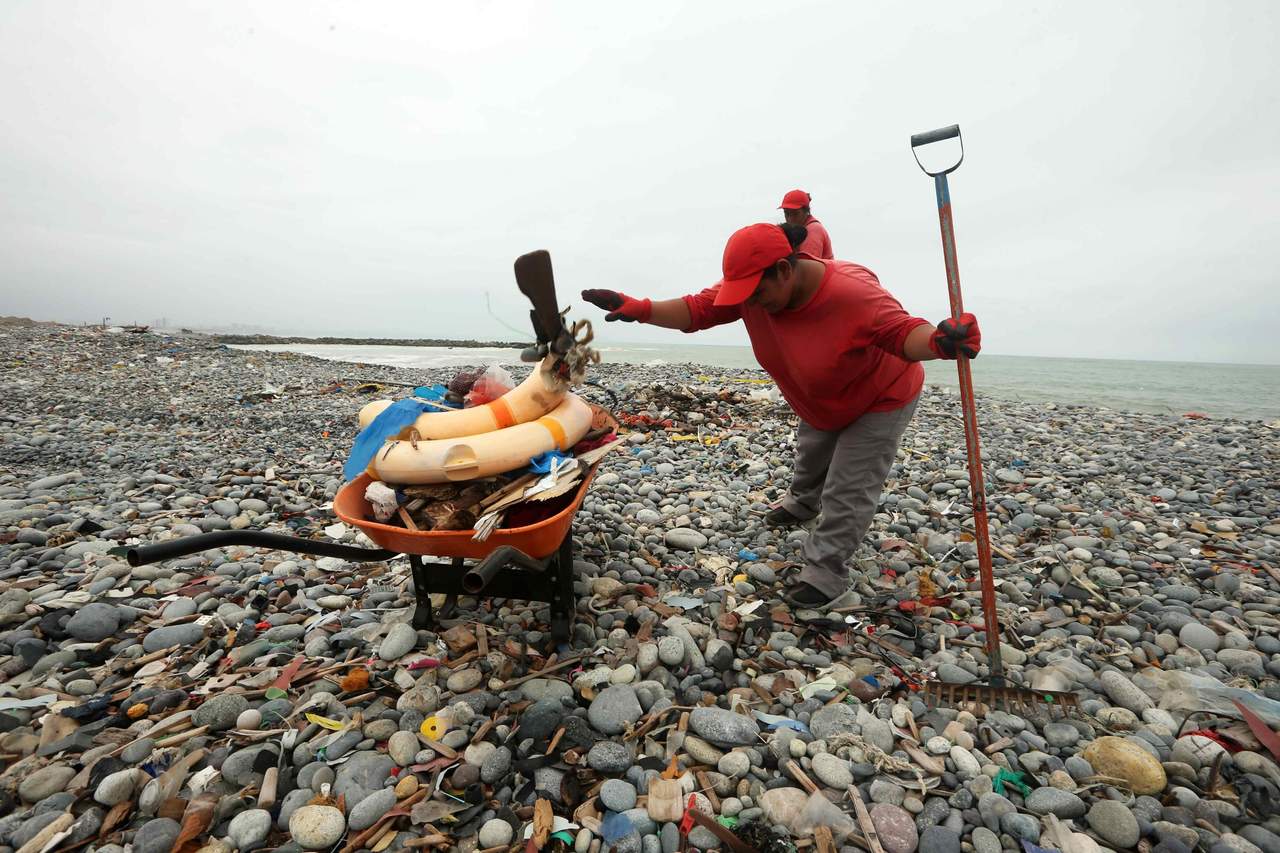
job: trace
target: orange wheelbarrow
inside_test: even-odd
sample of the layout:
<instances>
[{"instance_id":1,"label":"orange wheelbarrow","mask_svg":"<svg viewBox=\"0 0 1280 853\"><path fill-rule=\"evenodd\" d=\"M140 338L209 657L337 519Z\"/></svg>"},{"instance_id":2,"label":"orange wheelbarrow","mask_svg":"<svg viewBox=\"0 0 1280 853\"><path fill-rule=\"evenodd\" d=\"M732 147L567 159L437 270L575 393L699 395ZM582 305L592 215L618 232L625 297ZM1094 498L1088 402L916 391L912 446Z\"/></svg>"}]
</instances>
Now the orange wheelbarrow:
<instances>
[{"instance_id":1,"label":"orange wheelbarrow","mask_svg":"<svg viewBox=\"0 0 1280 853\"><path fill-rule=\"evenodd\" d=\"M572 524L599 467L598 461L583 477L575 490L546 502L549 516L527 526L495 529L485 542L473 540L474 531L413 531L372 520L372 510L363 493L371 479L367 473L342 487L334 498L334 513L343 521L363 531L380 548L372 549L261 531L247 530L218 531L149 545L120 549L131 566L154 563L216 548L246 546L366 562L385 562L404 555L409 557L416 600L413 627L430 629L435 623L431 594L444 594L447 600L439 618L449 618L460 595L546 602L550 604L552 636L558 641L568 640L575 611ZM603 410L595 406L597 417L593 426L617 428L616 422ZM445 558L427 562L424 557Z\"/></svg>"}]
</instances>

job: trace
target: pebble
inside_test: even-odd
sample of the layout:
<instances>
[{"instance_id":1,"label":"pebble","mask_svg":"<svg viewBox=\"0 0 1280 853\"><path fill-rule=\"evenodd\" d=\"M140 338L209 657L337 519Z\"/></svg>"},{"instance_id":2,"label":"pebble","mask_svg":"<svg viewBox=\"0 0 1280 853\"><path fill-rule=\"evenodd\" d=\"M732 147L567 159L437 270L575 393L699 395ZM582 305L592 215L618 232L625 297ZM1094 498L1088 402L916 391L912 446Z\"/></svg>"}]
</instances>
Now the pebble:
<instances>
[{"instance_id":1,"label":"pebble","mask_svg":"<svg viewBox=\"0 0 1280 853\"><path fill-rule=\"evenodd\" d=\"M495 818L488 821L479 829L478 840L481 847L485 849L489 848L502 847L509 845L514 835L514 829L507 821Z\"/></svg>"},{"instance_id":2,"label":"pebble","mask_svg":"<svg viewBox=\"0 0 1280 853\"><path fill-rule=\"evenodd\" d=\"M591 703L588 709L588 720L596 730L608 735L622 734L628 726L636 722L643 713L634 688L630 685L613 685L602 690Z\"/></svg>"},{"instance_id":3,"label":"pebble","mask_svg":"<svg viewBox=\"0 0 1280 853\"><path fill-rule=\"evenodd\" d=\"M328 849L337 843L346 831L346 819L339 809L325 805L306 805L294 811L288 822L288 827L291 838L303 849L312 851Z\"/></svg>"},{"instance_id":4,"label":"pebble","mask_svg":"<svg viewBox=\"0 0 1280 853\"><path fill-rule=\"evenodd\" d=\"M143 824L138 830L132 842L133 853L169 853L170 849L177 838L181 828L177 821L169 818L154 818Z\"/></svg>"},{"instance_id":5,"label":"pebble","mask_svg":"<svg viewBox=\"0 0 1280 853\"><path fill-rule=\"evenodd\" d=\"M52 765L37 770L23 778L18 786L19 797L26 803L36 803L57 792L62 790L66 785L76 774L75 769L62 765Z\"/></svg>"},{"instance_id":6,"label":"pebble","mask_svg":"<svg viewBox=\"0 0 1280 853\"><path fill-rule=\"evenodd\" d=\"M621 812L636 807L637 792L634 786L628 782L617 779L609 779L604 782L599 792L600 801L606 809L616 812Z\"/></svg>"},{"instance_id":7,"label":"pebble","mask_svg":"<svg viewBox=\"0 0 1280 853\"><path fill-rule=\"evenodd\" d=\"M272 829L272 817L268 811L261 809L251 809L238 814L231 820L227 834L235 848L241 851L250 851L261 845L266 839Z\"/></svg>"},{"instance_id":8,"label":"pebble","mask_svg":"<svg viewBox=\"0 0 1280 853\"><path fill-rule=\"evenodd\" d=\"M829 753L821 753L814 756L812 762L813 773L822 784L837 791L845 791L853 782L853 775L849 768L847 761Z\"/></svg>"},{"instance_id":9,"label":"pebble","mask_svg":"<svg viewBox=\"0 0 1280 853\"><path fill-rule=\"evenodd\" d=\"M1146 795L1161 793L1167 785L1167 777L1161 763L1149 752L1125 739L1112 736L1104 736L1090 743L1083 751L1081 755L1098 774L1125 780L1135 794Z\"/></svg>"},{"instance_id":10,"label":"pebble","mask_svg":"<svg viewBox=\"0 0 1280 853\"><path fill-rule=\"evenodd\" d=\"M1131 810L1121 803L1110 800L1099 800L1090 807L1085 818L1090 828L1107 843L1118 850L1135 847L1139 839L1140 829L1138 820Z\"/></svg>"},{"instance_id":11,"label":"pebble","mask_svg":"<svg viewBox=\"0 0 1280 853\"><path fill-rule=\"evenodd\" d=\"M241 714L248 710L248 700L241 694L224 694L209 699L196 710L193 716L193 722L198 726L208 726L211 731L218 732L232 728Z\"/></svg>"},{"instance_id":12,"label":"pebble","mask_svg":"<svg viewBox=\"0 0 1280 853\"><path fill-rule=\"evenodd\" d=\"M67 622L66 631L74 638L83 642L99 642L115 635L120 625L120 614L118 608L106 603L92 602L77 610Z\"/></svg>"},{"instance_id":13,"label":"pebble","mask_svg":"<svg viewBox=\"0 0 1280 853\"><path fill-rule=\"evenodd\" d=\"M410 624L399 622L391 626L378 648L378 655L382 660L393 661L398 659L413 649L417 642L417 633Z\"/></svg>"},{"instance_id":14,"label":"pebble","mask_svg":"<svg viewBox=\"0 0 1280 853\"><path fill-rule=\"evenodd\" d=\"M348 817L348 824L351 829L357 831L366 829L374 824L382 815L391 810L396 801L395 792L390 788L383 788L372 793L355 803L350 809Z\"/></svg>"},{"instance_id":15,"label":"pebble","mask_svg":"<svg viewBox=\"0 0 1280 853\"><path fill-rule=\"evenodd\" d=\"M1026 799L1026 808L1037 814L1052 814L1060 818L1069 819L1084 817L1086 810L1085 802L1072 792L1052 787L1041 787L1033 791Z\"/></svg>"},{"instance_id":16,"label":"pebble","mask_svg":"<svg viewBox=\"0 0 1280 853\"><path fill-rule=\"evenodd\" d=\"M714 745L726 747L752 745L758 742L759 731L754 721L747 717L725 709L708 707L695 708L690 714L689 726L698 736Z\"/></svg>"},{"instance_id":17,"label":"pebble","mask_svg":"<svg viewBox=\"0 0 1280 853\"><path fill-rule=\"evenodd\" d=\"M885 853L914 853L918 843L918 834L914 821L906 810L898 806L878 802L869 808L870 817Z\"/></svg>"}]
</instances>

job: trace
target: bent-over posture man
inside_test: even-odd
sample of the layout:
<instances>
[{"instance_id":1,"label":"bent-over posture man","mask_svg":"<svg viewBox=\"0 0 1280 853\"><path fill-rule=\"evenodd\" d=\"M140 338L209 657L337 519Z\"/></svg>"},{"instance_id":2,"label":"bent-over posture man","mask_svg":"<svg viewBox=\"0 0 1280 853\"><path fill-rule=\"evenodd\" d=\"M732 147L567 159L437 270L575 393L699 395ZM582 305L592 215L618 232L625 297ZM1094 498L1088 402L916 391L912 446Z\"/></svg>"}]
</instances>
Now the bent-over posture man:
<instances>
[{"instance_id":1,"label":"bent-over posture man","mask_svg":"<svg viewBox=\"0 0 1280 853\"><path fill-rule=\"evenodd\" d=\"M805 565L786 600L794 606L820 609L829 606L849 588L847 562L867 532L900 439L914 411L923 381L922 360L978 356L981 332L972 313L936 326L907 313L869 269L848 261L820 259L799 251L807 235L803 225L761 223L744 227L730 237L723 253L723 280L697 294L656 302L608 290L583 290L583 299L609 312L605 319L639 322L690 332L740 320L745 324L756 358L800 418L794 476L787 498L766 517L772 525L796 525L823 514L804 546Z\"/></svg>"}]
</instances>

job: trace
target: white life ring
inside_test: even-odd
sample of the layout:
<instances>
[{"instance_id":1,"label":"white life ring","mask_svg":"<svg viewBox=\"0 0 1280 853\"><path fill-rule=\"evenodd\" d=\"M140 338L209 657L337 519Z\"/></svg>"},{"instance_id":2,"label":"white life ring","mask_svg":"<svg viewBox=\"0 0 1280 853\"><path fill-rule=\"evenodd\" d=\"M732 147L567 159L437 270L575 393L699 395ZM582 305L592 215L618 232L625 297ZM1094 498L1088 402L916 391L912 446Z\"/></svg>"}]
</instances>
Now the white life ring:
<instances>
[{"instance_id":1,"label":"white life ring","mask_svg":"<svg viewBox=\"0 0 1280 853\"><path fill-rule=\"evenodd\" d=\"M379 450L368 469L371 475L385 482L399 484L423 484L478 479L512 471L526 466L530 459L552 450L566 452L580 441L590 429L593 414L589 405L573 394L565 394L561 403L552 411L536 420L468 436L412 442L403 438L389 441Z\"/></svg>"},{"instance_id":2,"label":"white life ring","mask_svg":"<svg viewBox=\"0 0 1280 853\"><path fill-rule=\"evenodd\" d=\"M520 384L502 396L486 404L457 410L426 412L418 417L411 427L407 427L398 434L397 438L408 439L411 429L416 429L420 439L433 440L473 436L530 422L545 415L560 405L568 388L540 365ZM367 426L375 417L392 404L391 400L378 400L365 405L358 414L361 429Z\"/></svg>"}]
</instances>

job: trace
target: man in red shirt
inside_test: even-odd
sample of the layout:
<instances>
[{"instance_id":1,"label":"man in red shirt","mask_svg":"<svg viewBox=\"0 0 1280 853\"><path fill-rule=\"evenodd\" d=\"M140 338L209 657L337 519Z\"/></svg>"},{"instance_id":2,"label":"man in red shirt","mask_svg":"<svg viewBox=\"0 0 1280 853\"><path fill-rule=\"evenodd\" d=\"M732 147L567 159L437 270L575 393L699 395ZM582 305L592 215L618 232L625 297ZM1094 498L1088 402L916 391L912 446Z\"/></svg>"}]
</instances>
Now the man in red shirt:
<instances>
[{"instance_id":1,"label":"man in red shirt","mask_svg":"<svg viewBox=\"0 0 1280 853\"><path fill-rule=\"evenodd\" d=\"M772 525L797 525L822 514L822 520L804 543L805 565L786 600L794 606L819 609L832 606L849 588L847 561L866 534L903 432L912 417L923 382L922 360L977 356L981 344L977 321L970 313L934 326L907 313L870 270L851 262L818 259L797 250L807 238L805 226L760 224L744 227L730 237L723 256L723 280L699 293L657 302L607 290L583 290L583 299L609 312L605 319L641 322L691 332L739 320L746 326L755 356L800 418L794 478L785 501L767 516Z\"/></svg>"},{"instance_id":2,"label":"man in red shirt","mask_svg":"<svg viewBox=\"0 0 1280 853\"><path fill-rule=\"evenodd\" d=\"M824 226L810 212L811 195L803 190L797 189L786 193L779 208L784 211L785 221L790 224L804 226L808 232L804 241L798 248L799 252L811 255L818 259L834 259L830 237Z\"/></svg>"}]
</instances>

